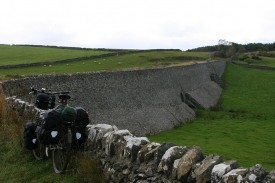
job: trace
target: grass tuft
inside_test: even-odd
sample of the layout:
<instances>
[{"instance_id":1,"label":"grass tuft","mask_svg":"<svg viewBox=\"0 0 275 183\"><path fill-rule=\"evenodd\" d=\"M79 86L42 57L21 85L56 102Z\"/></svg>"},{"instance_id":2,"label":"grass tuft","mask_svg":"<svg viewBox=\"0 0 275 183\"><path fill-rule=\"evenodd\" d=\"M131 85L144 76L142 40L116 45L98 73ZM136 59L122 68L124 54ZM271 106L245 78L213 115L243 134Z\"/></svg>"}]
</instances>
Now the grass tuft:
<instances>
[{"instance_id":1,"label":"grass tuft","mask_svg":"<svg viewBox=\"0 0 275 183\"><path fill-rule=\"evenodd\" d=\"M94 182L97 183L106 183L108 182L106 178L104 176L101 170L100 164L99 160L93 157L89 154L87 153L79 152L72 158L74 158L74 162L75 172L77 176L79 182L86 183Z\"/></svg>"}]
</instances>

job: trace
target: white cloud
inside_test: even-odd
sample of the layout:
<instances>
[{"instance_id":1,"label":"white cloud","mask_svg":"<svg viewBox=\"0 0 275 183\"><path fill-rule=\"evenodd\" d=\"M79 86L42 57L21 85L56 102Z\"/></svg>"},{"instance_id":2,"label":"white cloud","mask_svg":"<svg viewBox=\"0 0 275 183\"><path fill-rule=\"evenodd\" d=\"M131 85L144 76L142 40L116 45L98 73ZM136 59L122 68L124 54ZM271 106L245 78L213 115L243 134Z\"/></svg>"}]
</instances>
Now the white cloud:
<instances>
[{"instance_id":1,"label":"white cloud","mask_svg":"<svg viewBox=\"0 0 275 183\"><path fill-rule=\"evenodd\" d=\"M243 0L233 0L229 1L211 0L206 1L202 0L130 0L50 0L1 0L0 13L0 21L1 25L0 34L0 43L9 44L42 44L53 45L74 46L114 48L135 48L139 49L160 48L173 48L186 49L201 46L217 44L217 41L222 38L227 40L241 43L256 42L275 42L275 35L273 34L275 13L272 8L275 4L272 0L253 1Z\"/></svg>"}]
</instances>

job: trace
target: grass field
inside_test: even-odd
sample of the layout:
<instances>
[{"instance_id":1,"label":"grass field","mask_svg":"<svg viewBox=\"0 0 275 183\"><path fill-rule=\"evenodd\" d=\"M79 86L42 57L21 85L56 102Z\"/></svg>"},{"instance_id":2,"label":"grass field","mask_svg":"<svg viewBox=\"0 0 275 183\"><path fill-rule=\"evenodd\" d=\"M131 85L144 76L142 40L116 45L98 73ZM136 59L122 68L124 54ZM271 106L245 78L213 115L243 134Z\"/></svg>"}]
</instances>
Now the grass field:
<instances>
[{"instance_id":1,"label":"grass field","mask_svg":"<svg viewBox=\"0 0 275 183\"><path fill-rule=\"evenodd\" d=\"M68 63L37 66L28 67L12 68L8 69L4 68L0 69L0 78L19 77L17 76L26 75L53 74L74 73L79 72L83 72L117 70L131 69L148 68L154 67L165 66L173 64L181 64L205 60L208 58L208 53L193 52L173 51L152 51L150 52L135 53L131 53L124 55L120 55L103 58L95 59L91 59L83 61L76 61ZM35 48L44 53L41 55L46 55L46 52L43 52L45 48ZM25 56L21 63L26 63L24 62L29 57ZM0 63L6 60L0 57ZM29 52L30 56L34 52ZM20 48L16 48L15 52ZM58 50L63 50L61 49L55 49ZM10 54L11 55L17 55L15 54ZM41 59L45 58L39 57Z\"/></svg>"},{"instance_id":2,"label":"grass field","mask_svg":"<svg viewBox=\"0 0 275 183\"><path fill-rule=\"evenodd\" d=\"M257 64L264 65L272 67L275 67L275 58L273 57L260 57L262 60Z\"/></svg>"},{"instance_id":3,"label":"grass field","mask_svg":"<svg viewBox=\"0 0 275 183\"><path fill-rule=\"evenodd\" d=\"M268 57L260 56L259 58L261 59L253 59L249 58L244 60L234 60L238 63L243 64L251 64L264 66L273 67L275 68L275 57ZM241 55L240 57L242 57Z\"/></svg>"},{"instance_id":4,"label":"grass field","mask_svg":"<svg viewBox=\"0 0 275 183\"><path fill-rule=\"evenodd\" d=\"M275 115L274 111L275 107L275 76L274 71L268 71L253 69L249 69L231 64L229 64L226 70L224 77L226 83L226 87L221 97L219 105L211 111L197 111L197 118L190 123L172 130L166 131L149 137L150 141L165 142L172 142L181 145L193 146L194 145L201 147L205 154L216 154L221 155L225 160L233 159L237 160L243 166L250 167L258 163L262 164L266 170L275 169L275 150L274 146L275 138Z\"/></svg>"},{"instance_id":5,"label":"grass field","mask_svg":"<svg viewBox=\"0 0 275 183\"><path fill-rule=\"evenodd\" d=\"M98 55L110 53L106 51L86 50L64 49L59 48L42 47L20 46L16 46L0 45L0 66L3 65L11 65L20 64L24 63L24 64L28 63L45 62L61 60L87 56Z\"/></svg>"}]
</instances>

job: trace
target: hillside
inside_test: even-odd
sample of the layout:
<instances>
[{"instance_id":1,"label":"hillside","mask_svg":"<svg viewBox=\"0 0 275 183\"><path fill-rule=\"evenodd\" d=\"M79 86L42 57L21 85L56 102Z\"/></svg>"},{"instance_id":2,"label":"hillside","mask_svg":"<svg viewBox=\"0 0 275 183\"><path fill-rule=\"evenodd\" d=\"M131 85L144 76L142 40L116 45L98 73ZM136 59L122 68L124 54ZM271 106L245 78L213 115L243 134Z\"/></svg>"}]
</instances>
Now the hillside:
<instances>
[{"instance_id":1,"label":"hillside","mask_svg":"<svg viewBox=\"0 0 275 183\"><path fill-rule=\"evenodd\" d=\"M117 70L164 66L175 64L185 64L189 62L206 60L209 56L207 52L202 53L198 52L184 52L180 50L172 50L168 49L162 50L129 50L95 49L75 49L77 48L34 46L16 46L0 45L0 78L7 78L18 77L22 75L56 74L69 73L84 72L108 70Z\"/></svg>"}]
</instances>

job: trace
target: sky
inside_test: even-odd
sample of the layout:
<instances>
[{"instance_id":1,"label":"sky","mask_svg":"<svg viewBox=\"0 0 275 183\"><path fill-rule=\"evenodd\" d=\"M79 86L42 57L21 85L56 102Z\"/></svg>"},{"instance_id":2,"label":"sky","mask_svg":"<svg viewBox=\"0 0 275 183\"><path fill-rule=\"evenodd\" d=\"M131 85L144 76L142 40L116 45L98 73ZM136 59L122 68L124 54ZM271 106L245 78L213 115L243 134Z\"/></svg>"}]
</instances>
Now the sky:
<instances>
[{"instance_id":1,"label":"sky","mask_svg":"<svg viewBox=\"0 0 275 183\"><path fill-rule=\"evenodd\" d=\"M228 41L242 44L253 43L275 43L275 0L232 0L228 1L222 0L0 0L0 44L22 44L66 46L93 48L141 49L178 49L185 50L198 47L218 44L218 39L224 39Z\"/></svg>"}]
</instances>

